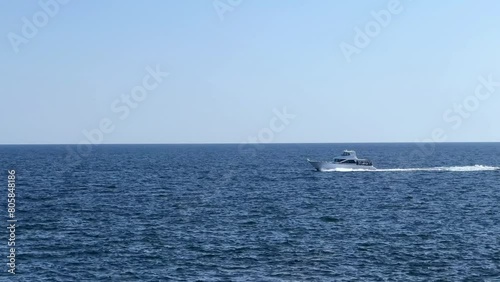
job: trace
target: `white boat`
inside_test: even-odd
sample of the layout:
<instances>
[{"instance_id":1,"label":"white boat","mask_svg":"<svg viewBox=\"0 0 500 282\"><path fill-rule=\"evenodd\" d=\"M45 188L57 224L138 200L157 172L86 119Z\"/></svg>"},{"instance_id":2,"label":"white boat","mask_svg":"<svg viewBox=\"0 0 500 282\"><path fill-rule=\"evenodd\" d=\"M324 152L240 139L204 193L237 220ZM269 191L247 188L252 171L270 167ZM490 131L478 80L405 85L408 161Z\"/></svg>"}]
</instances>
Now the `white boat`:
<instances>
[{"instance_id":1,"label":"white boat","mask_svg":"<svg viewBox=\"0 0 500 282\"><path fill-rule=\"evenodd\" d=\"M360 170L374 170L376 169L373 165L371 161L367 159L358 159L355 151L349 150L344 150L341 156L336 157L333 161L315 161L308 159L308 161L316 170L320 171L339 170L346 169L351 170L349 169Z\"/></svg>"}]
</instances>

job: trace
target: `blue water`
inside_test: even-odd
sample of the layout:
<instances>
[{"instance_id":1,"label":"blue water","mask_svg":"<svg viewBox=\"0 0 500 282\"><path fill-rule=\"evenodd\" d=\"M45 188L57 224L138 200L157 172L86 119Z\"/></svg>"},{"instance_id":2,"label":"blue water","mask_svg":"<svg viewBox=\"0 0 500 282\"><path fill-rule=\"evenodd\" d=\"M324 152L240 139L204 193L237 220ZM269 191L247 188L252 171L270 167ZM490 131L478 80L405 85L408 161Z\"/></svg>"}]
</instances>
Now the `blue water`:
<instances>
[{"instance_id":1,"label":"blue water","mask_svg":"<svg viewBox=\"0 0 500 282\"><path fill-rule=\"evenodd\" d=\"M423 154L415 144L330 144L264 145L240 147L236 145L100 145L78 157L68 157L67 146L0 146L0 167L6 188L8 168L17 170L17 273L15 278L8 274L6 264L0 275L2 281L324 281L500 281L500 144L496 143L427 145ZM371 159L380 171L315 172L305 159L331 159L344 149L355 149L359 156ZM7 232L3 232L2 256L7 263ZM2 213L6 227L6 201Z\"/></svg>"}]
</instances>

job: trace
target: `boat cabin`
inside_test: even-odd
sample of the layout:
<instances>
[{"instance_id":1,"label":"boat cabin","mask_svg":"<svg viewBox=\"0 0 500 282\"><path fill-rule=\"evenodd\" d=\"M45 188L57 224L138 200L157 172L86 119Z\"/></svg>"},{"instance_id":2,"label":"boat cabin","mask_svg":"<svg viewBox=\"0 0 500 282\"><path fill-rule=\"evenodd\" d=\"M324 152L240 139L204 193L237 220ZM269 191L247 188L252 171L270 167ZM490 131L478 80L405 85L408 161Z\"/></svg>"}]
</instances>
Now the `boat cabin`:
<instances>
[{"instance_id":1,"label":"boat cabin","mask_svg":"<svg viewBox=\"0 0 500 282\"><path fill-rule=\"evenodd\" d=\"M366 159L358 159L355 151L348 150L344 150L341 156L337 157L334 159L334 163L343 164L351 164L367 166L371 166L373 165L371 161Z\"/></svg>"}]
</instances>

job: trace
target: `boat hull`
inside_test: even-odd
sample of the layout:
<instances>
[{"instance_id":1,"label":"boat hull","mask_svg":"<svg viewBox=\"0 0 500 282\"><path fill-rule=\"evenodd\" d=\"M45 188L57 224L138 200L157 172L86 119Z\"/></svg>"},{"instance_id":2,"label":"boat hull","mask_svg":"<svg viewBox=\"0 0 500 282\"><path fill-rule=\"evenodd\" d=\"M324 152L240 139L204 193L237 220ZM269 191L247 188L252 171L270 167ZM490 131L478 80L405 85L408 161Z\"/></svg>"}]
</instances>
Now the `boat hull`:
<instances>
[{"instance_id":1,"label":"boat hull","mask_svg":"<svg viewBox=\"0 0 500 282\"><path fill-rule=\"evenodd\" d=\"M321 171L343 170L373 170L377 169L373 166L371 166L352 164L340 164L329 161L314 161L308 160L309 162L316 170Z\"/></svg>"}]
</instances>

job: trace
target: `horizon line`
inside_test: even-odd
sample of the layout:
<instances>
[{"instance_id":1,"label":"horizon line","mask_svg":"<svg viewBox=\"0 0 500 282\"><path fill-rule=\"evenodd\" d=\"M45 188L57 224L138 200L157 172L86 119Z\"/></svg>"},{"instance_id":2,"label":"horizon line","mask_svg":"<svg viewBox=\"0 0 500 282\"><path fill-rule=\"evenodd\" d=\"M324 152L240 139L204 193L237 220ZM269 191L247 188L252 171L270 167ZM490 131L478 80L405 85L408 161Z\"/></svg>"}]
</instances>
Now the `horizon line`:
<instances>
[{"instance_id":1,"label":"horizon line","mask_svg":"<svg viewBox=\"0 0 500 282\"><path fill-rule=\"evenodd\" d=\"M396 141L370 142L361 141L363 142L279 142L265 143L261 142L243 143L235 143L231 142L223 143L212 142L186 143L111 143L89 144L93 146L108 145L278 145L305 144L303 145L312 144L426 144L435 143L439 144L456 143L500 143L500 141L457 141L435 142L429 142L417 141L419 142L403 141L400 142ZM63 145L76 146L81 145L76 143L7 143L3 144L0 144L0 146L48 146Z\"/></svg>"}]
</instances>

